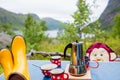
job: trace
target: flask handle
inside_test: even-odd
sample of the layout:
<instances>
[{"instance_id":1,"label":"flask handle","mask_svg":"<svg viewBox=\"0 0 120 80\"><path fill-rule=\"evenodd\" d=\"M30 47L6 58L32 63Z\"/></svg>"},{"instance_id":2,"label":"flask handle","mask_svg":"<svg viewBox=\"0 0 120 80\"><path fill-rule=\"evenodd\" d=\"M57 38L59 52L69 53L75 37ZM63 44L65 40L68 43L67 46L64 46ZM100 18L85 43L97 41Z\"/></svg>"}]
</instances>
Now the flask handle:
<instances>
[{"instance_id":1,"label":"flask handle","mask_svg":"<svg viewBox=\"0 0 120 80\"><path fill-rule=\"evenodd\" d=\"M72 43L70 43L65 47L64 52L64 58L66 58L66 52L68 48L72 48Z\"/></svg>"}]
</instances>

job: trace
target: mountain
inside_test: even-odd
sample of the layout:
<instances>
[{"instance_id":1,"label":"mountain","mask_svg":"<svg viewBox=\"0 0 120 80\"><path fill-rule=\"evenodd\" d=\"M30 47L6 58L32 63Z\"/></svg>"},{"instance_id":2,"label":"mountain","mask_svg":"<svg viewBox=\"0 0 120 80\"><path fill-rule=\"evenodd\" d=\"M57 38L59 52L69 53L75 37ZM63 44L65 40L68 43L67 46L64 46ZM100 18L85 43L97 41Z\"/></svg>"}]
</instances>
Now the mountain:
<instances>
[{"instance_id":1,"label":"mountain","mask_svg":"<svg viewBox=\"0 0 120 80\"><path fill-rule=\"evenodd\" d=\"M24 26L24 22L26 17L27 17L25 13L25 15L23 14L17 14L6 10L2 8L0 8L0 24L3 23L10 23L14 26ZM34 14L30 14L34 17L32 18L38 21L40 20L38 16Z\"/></svg>"},{"instance_id":2,"label":"mountain","mask_svg":"<svg viewBox=\"0 0 120 80\"><path fill-rule=\"evenodd\" d=\"M113 19L116 14L120 13L120 0L109 0L107 7L105 9L101 15L99 19L100 23L102 24L101 27L102 29L107 30L111 29L111 28L113 25L114 24Z\"/></svg>"},{"instance_id":3,"label":"mountain","mask_svg":"<svg viewBox=\"0 0 120 80\"><path fill-rule=\"evenodd\" d=\"M5 23L11 23L14 28L16 29L20 27L24 26L24 22L27 16L27 14L17 14L4 9L0 7L0 24ZM51 18L45 18L41 19L35 14L30 14L34 17L32 18L38 22L40 22L40 20L42 20L46 21L46 26L47 24L48 29L52 30L53 29L61 29L61 28L60 24L63 23L59 21Z\"/></svg>"},{"instance_id":4,"label":"mountain","mask_svg":"<svg viewBox=\"0 0 120 80\"><path fill-rule=\"evenodd\" d=\"M61 24L62 22L59 21L51 18L43 18L40 20L46 21L46 25L50 27L48 28L52 30L55 29L62 29Z\"/></svg>"}]
</instances>

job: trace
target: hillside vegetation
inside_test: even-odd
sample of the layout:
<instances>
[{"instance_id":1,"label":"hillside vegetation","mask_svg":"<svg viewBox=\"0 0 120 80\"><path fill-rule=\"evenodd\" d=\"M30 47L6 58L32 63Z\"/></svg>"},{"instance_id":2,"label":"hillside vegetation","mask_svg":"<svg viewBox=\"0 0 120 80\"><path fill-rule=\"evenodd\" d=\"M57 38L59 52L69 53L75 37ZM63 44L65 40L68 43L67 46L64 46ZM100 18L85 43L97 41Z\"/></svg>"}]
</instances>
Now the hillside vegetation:
<instances>
[{"instance_id":1,"label":"hillside vegetation","mask_svg":"<svg viewBox=\"0 0 120 80\"><path fill-rule=\"evenodd\" d=\"M24 25L25 19L27 18L27 14L17 14L6 10L2 8L0 8L0 24L4 23L8 23L12 24L12 25L14 29L18 29L19 27L23 27ZM47 26L49 30L56 29L61 29L62 28L61 25L62 22L59 21L51 18L45 18L41 19L35 14L29 14L32 15L33 19L38 22L43 21L45 21Z\"/></svg>"},{"instance_id":2,"label":"hillside vegetation","mask_svg":"<svg viewBox=\"0 0 120 80\"><path fill-rule=\"evenodd\" d=\"M105 10L104 11L101 15L99 19L99 20L101 24L101 29L106 30L110 30L114 24L114 23L113 19L115 15L120 13L120 0L109 0L108 4Z\"/></svg>"}]
</instances>

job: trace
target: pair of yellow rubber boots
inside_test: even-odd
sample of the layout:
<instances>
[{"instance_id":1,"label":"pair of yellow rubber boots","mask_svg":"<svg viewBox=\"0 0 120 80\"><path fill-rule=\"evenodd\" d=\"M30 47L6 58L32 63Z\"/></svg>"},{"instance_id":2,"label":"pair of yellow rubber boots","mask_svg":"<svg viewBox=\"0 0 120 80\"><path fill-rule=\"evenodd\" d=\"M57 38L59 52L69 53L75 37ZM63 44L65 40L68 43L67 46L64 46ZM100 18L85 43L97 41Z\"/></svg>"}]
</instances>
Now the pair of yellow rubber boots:
<instances>
[{"instance_id":1,"label":"pair of yellow rubber boots","mask_svg":"<svg viewBox=\"0 0 120 80\"><path fill-rule=\"evenodd\" d=\"M15 36L12 41L12 46L11 44L12 49L11 50L5 49L1 49L0 52L0 64L1 64L4 71L5 80L30 80L30 75L29 73L27 60L26 55L26 45L23 37L21 36Z\"/></svg>"}]
</instances>

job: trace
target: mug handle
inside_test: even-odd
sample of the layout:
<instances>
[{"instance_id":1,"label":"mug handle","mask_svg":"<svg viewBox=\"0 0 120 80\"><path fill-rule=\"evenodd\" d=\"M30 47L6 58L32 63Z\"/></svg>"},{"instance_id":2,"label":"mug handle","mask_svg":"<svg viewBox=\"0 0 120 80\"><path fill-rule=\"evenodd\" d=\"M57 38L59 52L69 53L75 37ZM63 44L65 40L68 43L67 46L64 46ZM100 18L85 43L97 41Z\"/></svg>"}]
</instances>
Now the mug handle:
<instances>
[{"instance_id":1,"label":"mug handle","mask_svg":"<svg viewBox=\"0 0 120 80\"><path fill-rule=\"evenodd\" d=\"M52 59L50 57L50 62L52 62Z\"/></svg>"},{"instance_id":2,"label":"mug handle","mask_svg":"<svg viewBox=\"0 0 120 80\"><path fill-rule=\"evenodd\" d=\"M99 65L98 61L94 60L92 61L96 62L96 66L91 66L89 65L90 68L98 68L99 66Z\"/></svg>"},{"instance_id":3,"label":"mug handle","mask_svg":"<svg viewBox=\"0 0 120 80\"><path fill-rule=\"evenodd\" d=\"M68 80L69 79L69 75L67 73L63 73L63 76L64 80Z\"/></svg>"}]
</instances>

